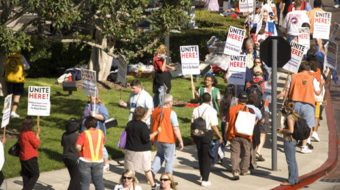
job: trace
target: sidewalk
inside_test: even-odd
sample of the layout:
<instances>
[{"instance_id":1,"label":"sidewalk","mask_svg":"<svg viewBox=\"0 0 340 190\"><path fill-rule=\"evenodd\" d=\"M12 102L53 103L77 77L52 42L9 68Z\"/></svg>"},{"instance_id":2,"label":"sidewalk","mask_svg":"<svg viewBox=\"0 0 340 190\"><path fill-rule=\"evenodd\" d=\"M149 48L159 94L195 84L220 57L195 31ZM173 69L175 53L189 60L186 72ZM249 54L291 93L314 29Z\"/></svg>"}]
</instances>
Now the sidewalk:
<instances>
[{"instance_id":1,"label":"sidewalk","mask_svg":"<svg viewBox=\"0 0 340 190\"><path fill-rule=\"evenodd\" d=\"M183 151L177 151L176 160L174 167L174 177L178 184L178 189L224 189L227 187L233 189L270 189L277 186L288 177L288 171L284 153L282 137L278 136L277 166L278 171L271 171L271 134L268 134L266 142L262 154L266 160L265 162L258 162L258 169L254 175L244 176L240 176L240 181L235 181L231 180L232 176L231 172L230 151L226 152L222 165L216 164L212 169L210 176L211 186L207 188L201 187L199 181L199 176L198 163L196 157L196 147L192 145L185 147ZM321 141L313 143L314 149L311 154L303 154L299 153L300 148L297 148L296 156L298 161L299 177L320 167L328 159L328 130L325 111L323 113L323 119L320 123L319 134ZM44 190L60 190L67 189L69 181L69 175L66 169L59 170L41 173L35 189ZM124 169L115 161L110 161L110 171L104 173L104 177L105 189L113 189L115 185L119 182L120 176ZM16 177L14 178L6 179L2 187L3 189L12 190L20 190L22 187L22 177ZM137 176L143 189L150 189L150 185L148 185L143 173L138 173ZM159 174L155 179L159 179ZM94 189L93 184L90 189Z\"/></svg>"}]
</instances>

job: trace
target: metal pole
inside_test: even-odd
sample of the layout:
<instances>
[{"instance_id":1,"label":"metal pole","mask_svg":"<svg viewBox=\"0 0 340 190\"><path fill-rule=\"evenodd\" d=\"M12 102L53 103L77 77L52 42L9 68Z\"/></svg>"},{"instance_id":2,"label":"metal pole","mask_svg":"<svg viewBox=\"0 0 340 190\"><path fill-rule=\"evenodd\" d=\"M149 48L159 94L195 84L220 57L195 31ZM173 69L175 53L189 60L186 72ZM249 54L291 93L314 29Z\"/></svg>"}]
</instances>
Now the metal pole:
<instances>
[{"instance_id":1,"label":"metal pole","mask_svg":"<svg viewBox=\"0 0 340 190\"><path fill-rule=\"evenodd\" d=\"M166 60L166 62L169 66L170 62L170 50L169 52L170 48L170 34L169 34L165 36L164 42L167 47L166 57L167 55Z\"/></svg>"},{"instance_id":2,"label":"metal pole","mask_svg":"<svg viewBox=\"0 0 340 190\"><path fill-rule=\"evenodd\" d=\"M277 92L277 65L278 59L277 61L278 49L278 39L272 39L272 60L271 58L272 64L272 170L276 171L277 169L277 98L276 100Z\"/></svg>"}]
</instances>

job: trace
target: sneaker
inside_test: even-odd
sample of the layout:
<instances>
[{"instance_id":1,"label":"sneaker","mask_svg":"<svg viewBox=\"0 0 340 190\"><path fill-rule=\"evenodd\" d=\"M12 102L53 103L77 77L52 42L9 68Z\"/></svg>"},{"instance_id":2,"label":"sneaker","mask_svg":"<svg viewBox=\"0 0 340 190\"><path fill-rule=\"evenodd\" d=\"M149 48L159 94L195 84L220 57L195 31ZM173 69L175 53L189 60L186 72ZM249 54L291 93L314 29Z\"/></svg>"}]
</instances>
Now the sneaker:
<instances>
[{"instance_id":1,"label":"sneaker","mask_svg":"<svg viewBox=\"0 0 340 190\"><path fill-rule=\"evenodd\" d=\"M340 6L339 4L335 5L334 4L334 8L339 8Z\"/></svg>"},{"instance_id":2,"label":"sneaker","mask_svg":"<svg viewBox=\"0 0 340 190\"><path fill-rule=\"evenodd\" d=\"M240 174L243 176L246 175L250 175L251 173L249 170Z\"/></svg>"},{"instance_id":3,"label":"sneaker","mask_svg":"<svg viewBox=\"0 0 340 190\"><path fill-rule=\"evenodd\" d=\"M202 181L201 184L201 186L206 187L211 185L211 182L209 181Z\"/></svg>"},{"instance_id":4,"label":"sneaker","mask_svg":"<svg viewBox=\"0 0 340 190\"><path fill-rule=\"evenodd\" d=\"M15 112L11 112L10 117L13 118L19 118L21 116L19 115Z\"/></svg>"},{"instance_id":5,"label":"sneaker","mask_svg":"<svg viewBox=\"0 0 340 190\"><path fill-rule=\"evenodd\" d=\"M103 166L103 170L104 172L108 172L110 170L110 166L111 165L107 164Z\"/></svg>"},{"instance_id":6,"label":"sneaker","mask_svg":"<svg viewBox=\"0 0 340 190\"><path fill-rule=\"evenodd\" d=\"M239 173L238 172L234 172L233 175L233 180L239 180Z\"/></svg>"},{"instance_id":7,"label":"sneaker","mask_svg":"<svg viewBox=\"0 0 340 190\"><path fill-rule=\"evenodd\" d=\"M320 142L320 139L317 132L313 132L312 135L313 139L317 142Z\"/></svg>"},{"instance_id":8,"label":"sneaker","mask_svg":"<svg viewBox=\"0 0 340 190\"><path fill-rule=\"evenodd\" d=\"M311 143L307 143L308 148L312 150L313 150L314 147L313 146Z\"/></svg>"},{"instance_id":9,"label":"sneaker","mask_svg":"<svg viewBox=\"0 0 340 190\"><path fill-rule=\"evenodd\" d=\"M301 148L301 153L305 154L312 153L312 149L311 151L307 146Z\"/></svg>"}]
</instances>

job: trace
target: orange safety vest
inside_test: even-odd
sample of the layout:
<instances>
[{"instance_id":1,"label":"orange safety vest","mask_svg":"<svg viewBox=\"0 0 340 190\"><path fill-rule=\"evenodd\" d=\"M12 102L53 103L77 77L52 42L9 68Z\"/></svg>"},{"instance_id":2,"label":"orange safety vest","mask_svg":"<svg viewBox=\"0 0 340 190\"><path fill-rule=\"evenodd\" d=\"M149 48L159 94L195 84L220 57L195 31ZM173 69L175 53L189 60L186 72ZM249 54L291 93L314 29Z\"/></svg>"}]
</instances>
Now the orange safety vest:
<instances>
[{"instance_id":1,"label":"orange safety vest","mask_svg":"<svg viewBox=\"0 0 340 190\"><path fill-rule=\"evenodd\" d=\"M316 78L318 82L321 82L321 72L320 68L317 68L316 72L311 72L310 70L309 74L310 74Z\"/></svg>"},{"instance_id":2,"label":"orange safety vest","mask_svg":"<svg viewBox=\"0 0 340 190\"><path fill-rule=\"evenodd\" d=\"M241 104L237 104L237 105L230 108L229 115L229 123L227 132L226 136L227 140L230 140L236 137L242 137L248 139L251 143L252 141L252 136L250 136L239 134L236 131L235 127L235 123L237 118L238 112L243 110L246 105ZM250 109L246 108L247 111L250 111L248 110Z\"/></svg>"},{"instance_id":3,"label":"orange safety vest","mask_svg":"<svg viewBox=\"0 0 340 190\"><path fill-rule=\"evenodd\" d=\"M160 125L161 129L160 133L151 140L161 142L173 144L176 143L176 138L174 133L174 129L171 122L170 118L171 112L172 110L169 108L163 107L163 117L161 121L161 107L158 107L154 109L152 116L152 132L155 132Z\"/></svg>"},{"instance_id":4,"label":"orange safety vest","mask_svg":"<svg viewBox=\"0 0 340 190\"><path fill-rule=\"evenodd\" d=\"M103 158L103 150L102 152L104 140L104 136L103 132L99 129L92 129L84 131L85 135L85 139L82 152L83 154L83 158L88 161L96 162L97 161L101 161Z\"/></svg>"},{"instance_id":5,"label":"orange safety vest","mask_svg":"<svg viewBox=\"0 0 340 190\"><path fill-rule=\"evenodd\" d=\"M24 69L22 61L22 57L24 57L19 53L10 53L6 60L5 71L5 79L7 82L18 83L24 83L25 81L24 73Z\"/></svg>"},{"instance_id":6,"label":"orange safety vest","mask_svg":"<svg viewBox=\"0 0 340 190\"><path fill-rule=\"evenodd\" d=\"M309 72L304 71L299 73L292 75L292 79L289 91L289 100L302 102L310 104L314 106L315 106L314 86L313 84L314 76L310 75Z\"/></svg>"}]
</instances>

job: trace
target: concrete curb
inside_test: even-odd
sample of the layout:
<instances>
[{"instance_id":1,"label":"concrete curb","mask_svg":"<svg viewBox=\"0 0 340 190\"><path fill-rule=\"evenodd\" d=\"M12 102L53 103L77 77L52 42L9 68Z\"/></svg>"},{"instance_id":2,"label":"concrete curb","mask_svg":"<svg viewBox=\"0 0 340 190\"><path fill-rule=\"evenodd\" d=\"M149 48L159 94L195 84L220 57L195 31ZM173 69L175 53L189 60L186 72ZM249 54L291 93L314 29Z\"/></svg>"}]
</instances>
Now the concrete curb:
<instances>
[{"instance_id":1,"label":"concrete curb","mask_svg":"<svg viewBox=\"0 0 340 190\"><path fill-rule=\"evenodd\" d=\"M312 183L318 179L324 176L328 173L333 169L334 169L337 163L338 159L338 147L337 149L338 140L335 122L333 108L329 88L327 88L326 91L326 96L327 104L325 107L326 114L329 133L329 147L328 158L327 160L322 166L315 170L311 172L299 177L299 183L295 185L291 186L278 186L272 189L275 190L289 190L298 189L308 185Z\"/></svg>"}]
</instances>

